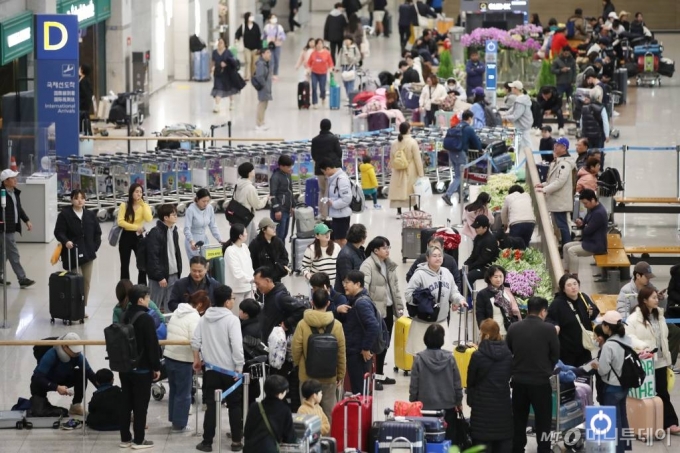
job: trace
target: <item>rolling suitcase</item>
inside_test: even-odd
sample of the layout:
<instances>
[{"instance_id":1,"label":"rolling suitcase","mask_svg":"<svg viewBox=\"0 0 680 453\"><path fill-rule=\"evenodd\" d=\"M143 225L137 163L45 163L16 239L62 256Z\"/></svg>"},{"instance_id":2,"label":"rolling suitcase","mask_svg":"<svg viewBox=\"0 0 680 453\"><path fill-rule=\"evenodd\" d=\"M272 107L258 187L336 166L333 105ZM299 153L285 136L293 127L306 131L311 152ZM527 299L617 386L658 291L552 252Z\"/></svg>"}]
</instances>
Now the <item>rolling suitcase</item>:
<instances>
[{"instance_id":1,"label":"rolling suitcase","mask_svg":"<svg viewBox=\"0 0 680 453\"><path fill-rule=\"evenodd\" d=\"M385 38L388 38L392 32L392 18L388 11L384 11L384 16L382 21L383 27L383 33Z\"/></svg>"},{"instance_id":2,"label":"rolling suitcase","mask_svg":"<svg viewBox=\"0 0 680 453\"><path fill-rule=\"evenodd\" d=\"M425 447L424 428L421 423L408 421L385 421L380 428L378 443L378 453L389 453L406 446L411 453L425 453Z\"/></svg>"},{"instance_id":3,"label":"rolling suitcase","mask_svg":"<svg viewBox=\"0 0 680 453\"><path fill-rule=\"evenodd\" d=\"M448 453L451 446L451 440L446 440L438 443L428 442L426 444L426 453Z\"/></svg>"},{"instance_id":4,"label":"rolling suitcase","mask_svg":"<svg viewBox=\"0 0 680 453\"><path fill-rule=\"evenodd\" d=\"M668 77L673 77L675 69L675 65L674 61L668 58L661 58L659 62L659 74Z\"/></svg>"},{"instance_id":5,"label":"rolling suitcase","mask_svg":"<svg viewBox=\"0 0 680 453\"><path fill-rule=\"evenodd\" d=\"M642 438L646 435L649 439L659 431L663 431L664 427L664 419L663 402L659 397L655 397L647 399L639 399L628 397L626 403L626 407L629 426L633 431L637 438Z\"/></svg>"},{"instance_id":6,"label":"rolling suitcase","mask_svg":"<svg viewBox=\"0 0 680 453\"><path fill-rule=\"evenodd\" d=\"M660 56L662 52L661 45L657 44L650 44L644 45L635 46L633 50L636 57L640 56L644 56L645 54L650 53L656 56Z\"/></svg>"},{"instance_id":7,"label":"rolling suitcase","mask_svg":"<svg viewBox=\"0 0 680 453\"><path fill-rule=\"evenodd\" d=\"M389 420L416 422L421 424L424 429L424 435L426 443L440 443L445 441L447 424L444 420L445 412L444 410L435 411L437 410L423 411L423 416L398 416L392 417L387 413L392 409L386 409L386 414Z\"/></svg>"},{"instance_id":8,"label":"rolling suitcase","mask_svg":"<svg viewBox=\"0 0 680 453\"><path fill-rule=\"evenodd\" d=\"M432 216L424 211L414 210L410 200L415 196L420 204L420 195L409 195L409 206L411 210L402 214L402 260L404 263L408 259L417 259L421 253L421 230L432 228Z\"/></svg>"},{"instance_id":9,"label":"rolling suitcase","mask_svg":"<svg viewBox=\"0 0 680 453\"><path fill-rule=\"evenodd\" d=\"M208 245L200 247L200 255L204 257L208 261L209 265L208 269L209 275L223 285L225 284L225 272L224 251L226 247L220 244Z\"/></svg>"},{"instance_id":10,"label":"rolling suitcase","mask_svg":"<svg viewBox=\"0 0 680 453\"><path fill-rule=\"evenodd\" d=\"M293 271L299 275L302 269L302 261L305 251L309 245L313 244L315 237L307 238L301 238L294 236L291 239L292 246L291 247L293 267Z\"/></svg>"},{"instance_id":11,"label":"rolling suitcase","mask_svg":"<svg viewBox=\"0 0 680 453\"><path fill-rule=\"evenodd\" d=\"M314 228L316 224L315 215L315 210L310 205L304 204L298 204L294 209L293 215L296 234L298 238L314 238Z\"/></svg>"},{"instance_id":12,"label":"rolling suitcase","mask_svg":"<svg viewBox=\"0 0 680 453\"><path fill-rule=\"evenodd\" d=\"M297 97L298 109L310 109L310 85L308 81L303 81L298 83L297 93Z\"/></svg>"},{"instance_id":13,"label":"rolling suitcase","mask_svg":"<svg viewBox=\"0 0 680 453\"><path fill-rule=\"evenodd\" d=\"M305 183L305 196L304 200L306 205L312 207L314 210L314 216L318 215L318 208L317 206L320 198L318 178L314 177L306 180Z\"/></svg>"},{"instance_id":14,"label":"rolling suitcase","mask_svg":"<svg viewBox=\"0 0 680 453\"><path fill-rule=\"evenodd\" d=\"M61 422L68 416L60 417L34 417L27 414L24 424L24 429L59 429Z\"/></svg>"},{"instance_id":15,"label":"rolling suitcase","mask_svg":"<svg viewBox=\"0 0 680 453\"><path fill-rule=\"evenodd\" d=\"M309 442L309 445L313 445L317 443L321 436L321 421L320 416L308 414L297 414L293 414L293 423L296 434L298 440L305 440Z\"/></svg>"},{"instance_id":16,"label":"rolling suitcase","mask_svg":"<svg viewBox=\"0 0 680 453\"><path fill-rule=\"evenodd\" d=\"M468 325L469 327L468 317L469 309L465 309L465 315L459 315L458 338L457 344L453 352L454 358L458 367L461 378L462 387L467 389L467 377L469 364L473 353L476 351L476 347L472 344L468 342ZM461 342L461 333L464 329L464 340ZM461 326L464 317L465 326L463 330Z\"/></svg>"},{"instance_id":17,"label":"rolling suitcase","mask_svg":"<svg viewBox=\"0 0 680 453\"><path fill-rule=\"evenodd\" d=\"M207 49L200 50L202 51L192 53L192 63L193 81L210 81L210 57Z\"/></svg>"},{"instance_id":18,"label":"rolling suitcase","mask_svg":"<svg viewBox=\"0 0 680 453\"><path fill-rule=\"evenodd\" d=\"M354 448L362 452L373 451L369 448L368 439L372 424L373 410L373 397L369 394L369 390L372 385L372 379L368 373L364 383L364 391L362 395L358 396L353 396L342 400L335 405L332 411L331 418L332 422L331 427L331 437L335 438L337 442L338 451L343 451Z\"/></svg>"},{"instance_id":19,"label":"rolling suitcase","mask_svg":"<svg viewBox=\"0 0 680 453\"><path fill-rule=\"evenodd\" d=\"M398 318L394 327L395 334L394 341L394 371L402 370L405 376L407 376L413 365L414 356L406 352L406 346L409 332L412 320L408 316L403 316Z\"/></svg>"},{"instance_id":20,"label":"rolling suitcase","mask_svg":"<svg viewBox=\"0 0 680 453\"><path fill-rule=\"evenodd\" d=\"M628 70L625 67L619 68L615 71L614 78L617 88L621 93L618 104L616 105L625 104L627 103L628 74ZM609 105L604 107L609 108Z\"/></svg>"},{"instance_id":21,"label":"rolling suitcase","mask_svg":"<svg viewBox=\"0 0 680 453\"><path fill-rule=\"evenodd\" d=\"M430 228L426 228L421 230L420 235L420 247L421 253L425 253L427 249L428 244L432 237L437 231L440 227L434 227Z\"/></svg>"},{"instance_id":22,"label":"rolling suitcase","mask_svg":"<svg viewBox=\"0 0 680 453\"><path fill-rule=\"evenodd\" d=\"M0 429L23 429L24 425L25 417L25 411L0 411Z\"/></svg>"},{"instance_id":23,"label":"rolling suitcase","mask_svg":"<svg viewBox=\"0 0 680 453\"><path fill-rule=\"evenodd\" d=\"M331 110L336 110L340 109L340 101L341 89L339 85L334 85L336 86L330 86L330 95L329 106Z\"/></svg>"},{"instance_id":24,"label":"rolling suitcase","mask_svg":"<svg viewBox=\"0 0 680 453\"><path fill-rule=\"evenodd\" d=\"M69 267L69 271L62 271L51 274L49 278L49 309L51 318L50 322L54 325L55 319L62 319L64 323L71 325L73 321L79 321L83 324L85 315L84 292L84 280L82 275L78 275L78 249L75 247L76 261L76 273L72 272L71 253L68 253Z\"/></svg>"}]
</instances>

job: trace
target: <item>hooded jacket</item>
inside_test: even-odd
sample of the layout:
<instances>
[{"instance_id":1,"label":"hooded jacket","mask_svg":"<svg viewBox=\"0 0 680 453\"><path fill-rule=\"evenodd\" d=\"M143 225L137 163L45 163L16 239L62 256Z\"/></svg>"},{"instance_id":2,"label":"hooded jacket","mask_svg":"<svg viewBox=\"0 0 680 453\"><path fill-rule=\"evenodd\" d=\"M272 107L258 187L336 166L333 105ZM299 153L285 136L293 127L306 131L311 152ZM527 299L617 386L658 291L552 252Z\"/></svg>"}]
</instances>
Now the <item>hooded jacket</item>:
<instances>
[{"instance_id":1,"label":"hooded jacket","mask_svg":"<svg viewBox=\"0 0 680 453\"><path fill-rule=\"evenodd\" d=\"M337 316L343 324L343 328L346 341L346 356L359 354L363 350L370 351L379 334L379 321L376 317L376 309L365 288L359 294L353 297L348 297L348 303L352 308L347 314L338 314Z\"/></svg>"},{"instance_id":2,"label":"hooded jacket","mask_svg":"<svg viewBox=\"0 0 680 453\"><path fill-rule=\"evenodd\" d=\"M191 341L195 330L201 318L197 310L188 303L180 303L167 325L167 340L186 341ZM182 362L193 362L193 354L190 346L169 345L165 347L164 356L171 359Z\"/></svg>"},{"instance_id":3,"label":"hooded jacket","mask_svg":"<svg viewBox=\"0 0 680 453\"><path fill-rule=\"evenodd\" d=\"M337 339L338 347L336 377L326 378L313 377L323 384L330 384L343 381L346 373L346 356L345 337L342 324L337 320L335 320L332 312L308 309L304 313L303 319L299 322L292 339L292 353L294 365L299 367L299 377L301 384L309 379L306 370L306 362L308 355L308 343L310 336L314 333L322 332L329 324L333 323L331 334ZM319 360L324 360L326 357L318 357ZM317 359L313 357L310 359Z\"/></svg>"},{"instance_id":4,"label":"hooded jacket","mask_svg":"<svg viewBox=\"0 0 680 453\"><path fill-rule=\"evenodd\" d=\"M103 384L94 393L88 404L88 411L86 423L91 429L102 431L118 431L120 428L119 413L121 405L122 390L119 386L108 384Z\"/></svg>"},{"instance_id":5,"label":"hooded jacket","mask_svg":"<svg viewBox=\"0 0 680 453\"><path fill-rule=\"evenodd\" d=\"M146 238L146 271L150 279L159 282L170 277L169 268L168 239L168 226L160 220L158 220L156 226L150 230ZM175 250L174 257L176 261L177 273L179 277L182 273L182 266L181 251L179 247L179 235L176 226L173 226L172 235Z\"/></svg>"},{"instance_id":6,"label":"hooded jacket","mask_svg":"<svg viewBox=\"0 0 680 453\"><path fill-rule=\"evenodd\" d=\"M453 256L448 253L444 253L443 258L443 262L442 266L449 270L453 276L457 287L462 288L461 274L456 260ZM409 282L417 270L419 265L426 262L427 258L425 254L421 254L414 262L409 270L406 275L406 279L407 283Z\"/></svg>"},{"instance_id":7,"label":"hooded jacket","mask_svg":"<svg viewBox=\"0 0 680 453\"><path fill-rule=\"evenodd\" d=\"M617 298L617 310L621 315L624 320L631 314L634 308L638 306L637 296L639 291L634 281L634 276L630 282L622 287ZM646 285L652 289L656 290L656 288L651 282ZM661 296L659 299L661 307Z\"/></svg>"},{"instance_id":8,"label":"hooded jacket","mask_svg":"<svg viewBox=\"0 0 680 453\"><path fill-rule=\"evenodd\" d=\"M441 295L438 301L441 304L438 317L436 322L441 322L447 319L451 304L461 304L465 299L460 293L449 270L442 266L438 272L432 271L427 262L418 266L416 271L408 284L404 295L407 304L413 304L413 293L416 289L423 288L429 288L436 301L439 295L439 283L441 280ZM414 317L412 322L424 322Z\"/></svg>"},{"instance_id":9,"label":"hooded jacket","mask_svg":"<svg viewBox=\"0 0 680 453\"><path fill-rule=\"evenodd\" d=\"M324 27L324 40L335 43L342 42L344 37L344 31L347 25L347 20L342 10L334 8L329 14L326 19Z\"/></svg>"},{"instance_id":10,"label":"hooded jacket","mask_svg":"<svg viewBox=\"0 0 680 453\"><path fill-rule=\"evenodd\" d=\"M231 371L241 372L245 362L243 348L240 322L237 316L233 314L231 310L225 307L209 307L195 328L191 342L191 348L195 351L200 351L205 364L213 365Z\"/></svg>"},{"instance_id":11,"label":"hooded jacket","mask_svg":"<svg viewBox=\"0 0 680 453\"><path fill-rule=\"evenodd\" d=\"M263 266L267 266L273 269L277 272L275 282L279 282L286 274L284 267L289 266L289 260L288 253L282 240L275 235L270 242L267 241L262 231L249 243L249 249L251 257L253 270Z\"/></svg>"},{"instance_id":12,"label":"hooded jacket","mask_svg":"<svg viewBox=\"0 0 680 453\"><path fill-rule=\"evenodd\" d=\"M209 228L212 235L218 242L222 242L222 238L218 227L216 221L214 209L211 204L208 204L205 209L201 210L196 203L191 203L187 208L184 223L183 233L185 237L186 243L203 241L207 244L206 228Z\"/></svg>"},{"instance_id":13,"label":"hooded jacket","mask_svg":"<svg viewBox=\"0 0 680 453\"><path fill-rule=\"evenodd\" d=\"M6 188L4 182L0 183L0 188L7 190L7 197L6 195L7 205L5 211L7 215L6 223L4 217L3 210L0 208L0 232L5 231L9 234L17 232L21 234L22 230L21 221L25 223L29 222L29 218L23 209L20 196L22 191L15 187L13 191L14 198L10 195L10 191ZM14 199L16 199L16 205L15 207ZM15 216L15 208L16 210L17 216Z\"/></svg>"},{"instance_id":14,"label":"hooded jacket","mask_svg":"<svg viewBox=\"0 0 680 453\"><path fill-rule=\"evenodd\" d=\"M336 269L334 289L339 293L344 294L344 288L342 283L347 274L352 270L360 270L362 264L366 258L364 247L357 248L355 245L348 242L346 245L341 248L336 260Z\"/></svg>"},{"instance_id":15,"label":"hooded jacket","mask_svg":"<svg viewBox=\"0 0 680 453\"><path fill-rule=\"evenodd\" d=\"M247 178L239 178L236 184L236 188L233 195L234 200L251 210L252 213L265 207L268 201L268 197L261 197L259 196L256 188L251 180Z\"/></svg>"},{"instance_id":16,"label":"hooded jacket","mask_svg":"<svg viewBox=\"0 0 680 453\"><path fill-rule=\"evenodd\" d=\"M259 315L260 321L262 338L266 340L269 336L274 327L279 325L284 322L288 334L292 334L303 315L307 307L298 299L292 297L286 288L282 283L275 283L274 288L264 296L264 305L261 314Z\"/></svg>"},{"instance_id":17,"label":"hooded jacket","mask_svg":"<svg viewBox=\"0 0 680 453\"><path fill-rule=\"evenodd\" d=\"M655 369L663 368L673 364L669 347L668 336L669 331L662 308L658 308L658 324L660 331L661 344L656 338L655 331L650 322L645 322L639 307L636 307L632 313L626 320L627 325L626 330L632 341L634 348L639 351L643 350L652 350L658 347L658 351L654 355L654 363ZM650 321L653 316L650 315Z\"/></svg>"},{"instance_id":18,"label":"hooded jacket","mask_svg":"<svg viewBox=\"0 0 680 453\"><path fill-rule=\"evenodd\" d=\"M272 198L271 203L271 208L272 212L279 212L288 213L292 209L293 195L292 179L290 175L278 169L273 172L273 173L270 179L270 194Z\"/></svg>"},{"instance_id":19,"label":"hooded jacket","mask_svg":"<svg viewBox=\"0 0 680 453\"><path fill-rule=\"evenodd\" d=\"M482 340L477 351L472 355L467 372L467 402L471 409L470 423L473 438L485 441L492 441L513 438L513 419L510 387L509 383L512 373L512 355L505 341L498 341Z\"/></svg>"},{"instance_id":20,"label":"hooded jacket","mask_svg":"<svg viewBox=\"0 0 680 453\"><path fill-rule=\"evenodd\" d=\"M76 373L75 369L78 368L82 371L83 355L79 354L75 357L71 358L64 352L61 346L54 346L45 353L34 370L31 380L32 385L36 384L47 391L56 391L58 386L71 382ZM96 385L95 374L88 363L86 361L86 378L94 385ZM82 376L81 371L77 372ZM75 378L80 379L80 377Z\"/></svg>"},{"instance_id":21,"label":"hooded jacket","mask_svg":"<svg viewBox=\"0 0 680 453\"><path fill-rule=\"evenodd\" d=\"M398 312L404 312L404 306L399 288L399 278L397 274L398 265L388 257L384 262L386 270L387 278L383 273L380 259L375 256L375 254L371 254L362 264L360 268L365 277L365 285L372 300L378 309L383 318L387 316L387 308L388 300L391 299L395 319L399 317Z\"/></svg>"},{"instance_id":22,"label":"hooded jacket","mask_svg":"<svg viewBox=\"0 0 680 453\"><path fill-rule=\"evenodd\" d=\"M257 92L258 102L273 101L272 92L272 72L271 61L267 61L261 56L256 63L255 73L253 78L256 78L259 83L263 88Z\"/></svg>"},{"instance_id":23,"label":"hooded jacket","mask_svg":"<svg viewBox=\"0 0 680 453\"><path fill-rule=\"evenodd\" d=\"M597 177L588 171L585 167L581 167L578 171L577 176L576 193L580 193L583 189L591 189L597 193L598 188L597 183Z\"/></svg>"},{"instance_id":24,"label":"hooded jacket","mask_svg":"<svg viewBox=\"0 0 680 453\"><path fill-rule=\"evenodd\" d=\"M513 382L529 385L549 385L549 379L560 356L560 345L554 325L545 322L539 317L535 315L528 315L525 319L510 326L506 338L508 347L513 354L512 377Z\"/></svg>"},{"instance_id":25,"label":"hooded jacket","mask_svg":"<svg viewBox=\"0 0 680 453\"><path fill-rule=\"evenodd\" d=\"M322 175L323 173L319 167L319 163L324 159L330 159L335 167L341 169L342 167L342 149L340 145L339 138L329 130L321 130L318 135L312 138L311 143L311 156L315 163L315 175Z\"/></svg>"},{"instance_id":26,"label":"hooded jacket","mask_svg":"<svg viewBox=\"0 0 680 453\"><path fill-rule=\"evenodd\" d=\"M632 348L635 348L632 340L627 334L622 337L615 335L608 338L601 350L598 362L599 364L597 372L605 383L615 386L621 386L617 376L621 376L623 364L625 357L625 350L618 342L622 343Z\"/></svg>"},{"instance_id":27,"label":"hooded jacket","mask_svg":"<svg viewBox=\"0 0 680 453\"><path fill-rule=\"evenodd\" d=\"M551 163L548 171L547 180L543 187L543 191L546 196L546 203L549 212L571 212L573 209L573 175L575 167L573 159L567 154L558 157Z\"/></svg>"},{"instance_id":28,"label":"hooded jacket","mask_svg":"<svg viewBox=\"0 0 680 453\"><path fill-rule=\"evenodd\" d=\"M426 349L416 355L413 363L409 388L409 401L419 401L423 403L423 410L435 410L450 409L462 405L463 392L460 373L453 355L449 352L439 349Z\"/></svg>"},{"instance_id":29,"label":"hooded jacket","mask_svg":"<svg viewBox=\"0 0 680 453\"><path fill-rule=\"evenodd\" d=\"M525 94L517 96L510 114L505 118L510 122L514 123L515 127L520 130L527 130L531 129L533 122L532 104L529 96Z\"/></svg>"},{"instance_id":30,"label":"hooded jacket","mask_svg":"<svg viewBox=\"0 0 680 453\"><path fill-rule=\"evenodd\" d=\"M599 310L587 294L580 293L575 301L570 300L564 292L558 292L549 307L546 322L561 327L558 336L560 348L560 359L564 364L578 367L590 361L591 353L582 346L582 331L581 324L587 331L592 331L592 322L599 314ZM590 317L588 313L589 306L592 311Z\"/></svg>"},{"instance_id":31,"label":"hooded jacket","mask_svg":"<svg viewBox=\"0 0 680 453\"><path fill-rule=\"evenodd\" d=\"M55 238L63 245L61 259L64 269L69 270L69 253L71 265L75 271L76 265L82 265L96 259L101 242L102 231L98 221L94 212L87 209L83 209L82 218L78 217L71 206L64 208L58 215L54 231ZM64 246L69 241L74 243L74 248L69 250ZM76 262L76 251L77 255L78 262Z\"/></svg>"},{"instance_id":32,"label":"hooded jacket","mask_svg":"<svg viewBox=\"0 0 680 453\"><path fill-rule=\"evenodd\" d=\"M331 218L343 218L350 217L352 213L350 206L352 199L352 189L349 177L342 169L338 168L334 175L328 178L328 197L331 201L331 205L329 209L329 214Z\"/></svg>"}]
</instances>

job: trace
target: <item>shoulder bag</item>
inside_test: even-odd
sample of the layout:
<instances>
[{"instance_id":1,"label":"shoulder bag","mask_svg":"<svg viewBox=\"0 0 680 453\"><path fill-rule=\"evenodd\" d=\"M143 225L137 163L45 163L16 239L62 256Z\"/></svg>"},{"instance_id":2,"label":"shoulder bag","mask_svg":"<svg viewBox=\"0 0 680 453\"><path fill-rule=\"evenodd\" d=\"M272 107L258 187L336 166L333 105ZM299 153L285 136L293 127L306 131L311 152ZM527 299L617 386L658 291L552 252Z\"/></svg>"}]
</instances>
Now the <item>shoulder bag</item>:
<instances>
[{"instance_id":1,"label":"shoulder bag","mask_svg":"<svg viewBox=\"0 0 680 453\"><path fill-rule=\"evenodd\" d=\"M587 350L592 352L598 349L595 333L586 329L581 321L578 313L573 305L570 305L573 311L577 321L581 327L582 333L582 344L583 348ZM579 296L584 303L587 309L587 304L581 293L579 293Z\"/></svg>"},{"instance_id":2,"label":"shoulder bag","mask_svg":"<svg viewBox=\"0 0 680 453\"><path fill-rule=\"evenodd\" d=\"M232 197L225 209L225 214L227 221L231 224L235 224L237 223L242 224L246 227L251 223L254 217L254 213L243 205L234 199L235 191L238 185L235 185Z\"/></svg>"},{"instance_id":3,"label":"shoulder bag","mask_svg":"<svg viewBox=\"0 0 680 453\"><path fill-rule=\"evenodd\" d=\"M268 418L265 412L263 407L262 402L258 402L258 407L263 420L270 435L272 436L276 443L276 452L278 453L280 450L280 448L278 440L272 428Z\"/></svg>"}]
</instances>

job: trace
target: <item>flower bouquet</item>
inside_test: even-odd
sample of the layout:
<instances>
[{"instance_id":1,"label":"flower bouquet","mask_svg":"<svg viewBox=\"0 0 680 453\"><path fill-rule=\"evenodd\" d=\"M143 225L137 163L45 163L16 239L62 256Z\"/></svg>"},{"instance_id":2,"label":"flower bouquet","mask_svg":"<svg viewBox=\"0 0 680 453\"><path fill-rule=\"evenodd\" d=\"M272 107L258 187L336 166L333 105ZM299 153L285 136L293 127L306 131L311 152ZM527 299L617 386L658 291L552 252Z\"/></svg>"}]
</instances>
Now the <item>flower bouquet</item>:
<instances>
[{"instance_id":1,"label":"flower bouquet","mask_svg":"<svg viewBox=\"0 0 680 453\"><path fill-rule=\"evenodd\" d=\"M510 290L517 299L519 305L525 305L528 298L534 296L544 297L548 299L552 297L553 286L548 273L545 260L542 254L539 250L532 248L528 248L525 250L504 249L494 264L498 265L506 269L507 274L506 279L506 283L510 286Z\"/></svg>"},{"instance_id":2,"label":"flower bouquet","mask_svg":"<svg viewBox=\"0 0 680 453\"><path fill-rule=\"evenodd\" d=\"M491 201L488 208L492 211L500 210L502 206L510 188L517 183L517 176L513 173L507 173L505 174L494 174L489 177L486 184L480 188L480 191L488 193L491 197ZM528 189L524 187L526 191Z\"/></svg>"}]
</instances>

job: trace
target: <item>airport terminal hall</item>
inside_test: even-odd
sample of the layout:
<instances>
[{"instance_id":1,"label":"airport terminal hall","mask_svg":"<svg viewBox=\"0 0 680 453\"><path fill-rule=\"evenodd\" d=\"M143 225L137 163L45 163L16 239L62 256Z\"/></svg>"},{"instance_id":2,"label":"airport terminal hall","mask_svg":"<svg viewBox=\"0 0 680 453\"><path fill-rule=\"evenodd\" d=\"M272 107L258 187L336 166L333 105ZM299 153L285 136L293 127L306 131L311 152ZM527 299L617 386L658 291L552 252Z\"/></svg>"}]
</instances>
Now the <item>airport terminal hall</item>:
<instances>
[{"instance_id":1,"label":"airport terminal hall","mask_svg":"<svg viewBox=\"0 0 680 453\"><path fill-rule=\"evenodd\" d=\"M672 0L57 0L0 0L0 453L156 451L161 452L334 453L625 453L680 452L680 245L680 131L673 119L680 95L674 60L680 59L680 3Z\"/></svg>"}]
</instances>

